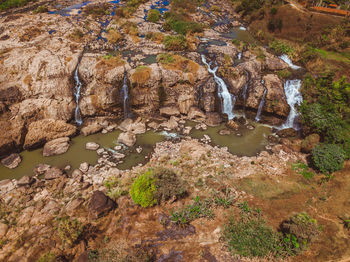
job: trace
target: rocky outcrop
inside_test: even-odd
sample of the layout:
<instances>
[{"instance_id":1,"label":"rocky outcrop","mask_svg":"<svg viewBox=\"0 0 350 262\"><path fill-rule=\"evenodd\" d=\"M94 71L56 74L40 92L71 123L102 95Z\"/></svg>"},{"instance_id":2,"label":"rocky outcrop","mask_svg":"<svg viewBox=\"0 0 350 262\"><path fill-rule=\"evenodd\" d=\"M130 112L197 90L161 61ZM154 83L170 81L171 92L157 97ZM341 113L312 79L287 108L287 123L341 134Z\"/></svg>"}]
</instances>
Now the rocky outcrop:
<instances>
[{"instance_id":1,"label":"rocky outcrop","mask_svg":"<svg viewBox=\"0 0 350 262\"><path fill-rule=\"evenodd\" d=\"M96 219L100 217L101 216L106 214L112 210L117 207L116 203L104 194L104 193L100 191L96 191L92 194L89 206L89 216L94 219Z\"/></svg>"},{"instance_id":2,"label":"rocky outcrop","mask_svg":"<svg viewBox=\"0 0 350 262\"><path fill-rule=\"evenodd\" d=\"M73 136L76 132L76 127L65 122L61 120L45 119L31 123L28 128L28 132L25 138L24 147L25 149L34 148L38 146L42 145L46 142L57 138L64 137L69 137Z\"/></svg>"}]
</instances>

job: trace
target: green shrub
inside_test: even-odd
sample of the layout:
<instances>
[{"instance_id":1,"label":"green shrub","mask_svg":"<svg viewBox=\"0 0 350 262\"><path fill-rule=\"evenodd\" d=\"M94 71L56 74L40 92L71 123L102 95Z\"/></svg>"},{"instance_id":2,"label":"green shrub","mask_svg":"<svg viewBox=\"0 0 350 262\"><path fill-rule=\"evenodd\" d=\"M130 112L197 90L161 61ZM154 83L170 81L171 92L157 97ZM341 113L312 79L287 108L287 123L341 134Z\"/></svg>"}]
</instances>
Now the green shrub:
<instances>
[{"instance_id":1,"label":"green shrub","mask_svg":"<svg viewBox=\"0 0 350 262\"><path fill-rule=\"evenodd\" d=\"M163 26L164 30L172 30L180 34L185 35L189 33L195 33L202 32L204 27L203 25L192 21L191 19L184 14L171 11L171 12L166 13L165 12L164 17L166 20Z\"/></svg>"},{"instance_id":2,"label":"green shrub","mask_svg":"<svg viewBox=\"0 0 350 262\"><path fill-rule=\"evenodd\" d=\"M350 159L350 137L348 137L344 142L343 148L344 150L346 159Z\"/></svg>"},{"instance_id":3,"label":"green shrub","mask_svg":"<svg viewBox=\"0 0 350 262\"><path fill-rule=\"evenodd\" d=\"M320 172L325 173L332 173L343 168L343 166L346 155L342 147L338 145L334 144L318 144L313 148L312 153L312 159L315 166Z\"/></svg>"},{"instance_id":4,"label":"green shrub","mask_svg":"<svg viewBox=\"0 0 350 262\"><path fill-rule=\"evenodd\" d=\"M62 241L69 246L72 246L79 238L83 231L84 227L81 222L75 219L71 219L68 217L63 217L61 218L57 218L58 224L57 228L58 234Z\"/></svg>"},{"instance_id":5,"label":"green shrub","mask_svg":"<svg viewBox=\"0 0 350 262\"><path fill-rule=\"evenodd\" d=\"M44 13L48 12L48 7L46 6L40 5L42 6L38 6L36 10L33 12L37 14L38 13Z\"/></svg>"},{"instance_id":6,"label":"green shrub","mask_svg":"<svg viewBox=\"0 0 350 262\"><path fill-rule=\"evenodd\" d=\"M152 170L148 170L147 172L139 176L134 182L131 187L130 192L131 197L133 201L143 207L150 207L156 204L157 203L157 199L155 198L156 188L155 179L154 179Z\"/></svg>"},{"instance_id":7,"label":"green shrub","mask_svg":"<svg viewBox=\"0 0 350 262\"><path fill-rule=\"evenodd\" d=\"M320 228L318 225L316 220L311 218L307 213L299 213L289 218L287 221L282 222L281 226L281 230L284 235L284 241L290 248L294 253L298 253L308 248L310 243L318 236L320 232Z\"/></svg>"},{"instance_id":8,"label":"green shrub","mask_svg":"<svg viewBox=\"0 0 350 262\"><path fill-rule=\"evenodd\" d=\"M155 9L152 9L148 11L147 20L147 21L155 23L159 21L161 16L159 10Z\"/></svg>"},{"instance_id":9,"label":"green shrub","mask_svg":"<svg viewBox=\"0 0 350 262\"><path fill-rule=\"evenodd\" d=\"M186 193L186 189L185 185L182 180L177 177L177 176L172 170L163 168L157 168L155 169L150 169L136 179L130 189L130 194L134 202L144 207L149 207L154 205L163 201L167 201L172 198L176 198L175 199L183 197Z\"/></svg>"},{"instance_id":10,"label":"green shrub","mask_svg":"<svg viewBox=\"0 0 350 262\"><path fill-rule=\"evenodd\" d=\"M314 173L310 171L308 171L309 169L309 167L305 164L301 162L297 162L299 163L292 164L292 170L297 172L297 173L301 175L306 179L310 179L314 177Z\"/></svg>"},{"instance_id":11,"label":"green shrub","mask_svg":"<svg viewBox=\"0 0 350 262\"><path fill-rule=\"evenodd\" d=\"M275 40L269 43L269 47L277 53L280 54L286 54L290 56L294 56L295 51L291 46L286 43L282 41Z\"/></svg>"},{"instance_id":12,"label":"green shrub","mask_svg":"<svg viewBox=\"0 0 350 262\"><path fill-rule=\"evenodd\" d=\"M23 6L31 2L33 2L36 0L1 0L0 3L0 11L6 10L9 9Z\"/></svg>"},{"instance_id":13,"label":"green shrub","mask_svg":"<svg viewBox=\"0 0 350 262\"><path fill-rule=\"evenodd\" d=\"M277 73L278 76L283 79L287 79L291 76L291 72L287 69L282 69L284 70L279 70Z\"/></svg>"},{"instance_id":14,"label":"green shrub","mask_svg":"<svg viewBox=\"0 0 350 262\"><path fill-rule=\"evenodd\" d=\"M212 202L209 200L200 200L198 196L194 199L194 203L183 208L177 211L172 211L171 214L171 221L179 225L185 225L191 222L196 219L205 217L210 218L214 218L214 214L212 210L211 209Z\"/></svg>"},{"instance_id":15,"label":"green shrub","mask_svg":"<svg viewBox=\"0 0 350 262\"><path fill-rule=\"evenodd\" d=\"M264 1L265 0L242 0L240 4L236 8L236 12L242 12L243 16L248 15L254 12L254 11L259 9L263 7Z\"/></svg>"},{"instance_id":16,"label":"green shrub","mask_svg":"<svg viewBox=\"0 0 350 262\"><path fill-rule=\"evenodd\" d=\"M271 15L276 15L278 10L276 7L272 7L270 10Z\"/></svg>"},{"instance_id":17,"label":"green shrub","mask_svg":"<svg viewBox=\"0 0 350 262\"><path fill-rule=\"evenodd\" d=\"M187 42L185 37L181 35L177 35L173 36L165 36L163 43L166 49L166 50L177 51L181 51L186 49L187 47Z\"/></svg>"},{"instance_id":18,"label":"green shrub","mask_svg":"<svg viewBox=\"0 0 350 262\"><path fill-rule=\"evenodd\" d=\"M254 210L250 209L246 203L240 204L241 212L241 216L238 220L231 216L228 222L224 227L223 236L224 240L227 242L229 250L232 254L237 254L246 257L264 257L268 255L274 255L281 254L283 248L279 234L273 231L273 229L267 225L264 219L262 219L260 211L258 209Z\"/></svg>"}]
</instances>

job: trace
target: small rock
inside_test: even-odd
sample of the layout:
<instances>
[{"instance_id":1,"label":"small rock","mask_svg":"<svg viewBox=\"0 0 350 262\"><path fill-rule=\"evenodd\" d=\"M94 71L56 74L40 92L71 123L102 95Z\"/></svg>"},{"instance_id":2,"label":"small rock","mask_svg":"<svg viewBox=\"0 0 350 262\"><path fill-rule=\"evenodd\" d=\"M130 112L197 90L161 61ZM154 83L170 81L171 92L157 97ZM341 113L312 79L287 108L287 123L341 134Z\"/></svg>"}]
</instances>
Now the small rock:
<instances>
[{"instance_id":1,"label":"small rock","mask_svg":"<svg viewBox=\"0 0 350 262\"><path fill-rule=\"evenodd\" d=\"M40 175L44 174L47 170L49 170L51 166L47 164L38 164L33 170L33 171L36 175Z\"/></svg>"},{"instance_id":2,"label":"small rock","mask_svg":"<svg viewBox=\"0 0 350 262\"><path fill-rule=\"evenodd\" d=\"M119 146L115 146L114 149L115 150L117 151L122 149L122 146L118 145Z\"/></svg>"},{"instance_id":3,"label":"small rock","mask_svg":"<svg viewBox=\"0 0 350 262\"><path fill-rule=\"evenodd\" d=\"M268 137L268 141L271 143L275 143L275 144L279 142L279 138L277 136L273 135L269 135Z\"/></svg>"},{"instance_id":4,"label":"small rock","mask_svg":"<svg viewBox=\"0 0 350 262\"><path fill-rule=\"evenodd\" d=\"M219 131L219 134L222 135L230 135L231 133L232 132L228 129L223 129Z\"/></svg>"},{"instance_id":5,"label":"small rock","mask_svg":"<svg viewBox=\"0 0 350 262\"><path fill-rule=\"evenodd\" d=\"M94 191L91 198L89 206L89 217L96 219L100 217L101 216L106 214L112 210L117 207L117 205L113 200L106 196L103 192L99 191Z\"/></svg>"},{"instance_id":6,"label":"small rock","mask_svg":"<svg viewBox=\"0 0 350 262\"><path fill-rule=\"evenodd\" d=\"M236 133L236 136L241 137L243 135L240 133Z\"/></svg>"},{"instance_id":7,"label":"small rock","mask_svg":"<svg viewBox=\"0 0 350 262\"><path fill-rule=\"evenodd\" d=\"M86 148L88 150L97 151L95 150L99 149L100 145L94 142L90 142L86 143L85 149Z\"/></svg>"},{"instance_id":8,"label":"small rock","mask_svg":"<svg viewBox=\"0 0 350 262\"><path fill-rule=\"evenodd\" d=\"M63 154L67 152L69 148L70 144L69 143L69 137L61 137L63 138L58 138L50 141L45 144L43 151L43 156L47 157L50 156Z\"/></svg>"},{"instance_id":9,"label":"small rock","mask_svg":"<svg viewBox=\"0 0 350 262\"><path fill-rule=\"evenodd\" d=\"M113 156L114 157L117 159L121 159L125 157L125 154L120 153L116 152L118 153L114 153Z\"/></svg>"},{"instance_id":10,"label":"small rock","mask_svg":"<svg viewBox=\"0 0 350 262\"><path fill-rule=\"evenodd\" d=\"M105 129L103 129L101 133L104 134L108 133L109 132Z\"/></svg>"},{"instance_id":11,"label":"small rock","mask_svg":"<svg viewBox=\"0 0 350 262\"><path fill-rule=\"evenodd\" d=\"M89 125L82 128L80 132L82 134L85 136L86 136L100 132L102 130L102 126L97 123L93 123Z\"/></svg>"},{"instance_id":12,"label":"small rock","mask_svg":"<svg viewBox=\"0 0 350 262\"><path fill-rule=\"evenodd\" d=\"M199 108L195 107L191 107L188 114L188 118L191 119L205 119L206 116L205 115Z\"/></svg>"},{"instance_id":13,"label":"small rock","mask_svg":"<svg viewBox=\"0 0 350 262\"><path fill-rule=\"evenodd\" d=\"M143 150L142 147L137 147L136 150L136 152L140 154L142 151Z\"/></svg>"},{"instance_id":14,"label":"small rock","mask_svg":"<svg viewBox=\"0 0 350 262\"><path fill-rule=\"evenodd\" d=\"M149 124L148 122L148 127L153 128L151 129L157 130L159 128L159 124L155 122L150 122Z\"/></svg>"},{"instance_id":15,"label":"small rock","mask_svg":"<svg viewBox=\"0 0 350 262\"><path fill-rule=\"evenodd\" d=\"M15 153L14 153L5 158L1 160L1 163L6 167L10 169L14 169L15 168L20 164L22 160L20 155Z\"/></svg>"},{"instance_id":16,"label":"small rock","mask_svg":"<svg viewBox=\"0 0 350 262\"><path fill-rule=\"evenodd\" d=\"M248 124L248 122L246 118L244 117L239 117L237 120L239 124L244 125Z\"/></svg>"},{"instance_id":17,"label":"small rock","mask_svg":"<svg viewBox=\"0 0 350 262\"><path fill-rule=\"evenodd\" d=\"M136 143L136 135L130 132L124 132L126 133L121 133L118 138L117 141L119 143L125 144L126 146L131 147Z\"/></svg>"},{"instance_id":18,"label":"small rock","mask_svg":"<svg viewBox=\"0 0 350 262\"><path fill-rule=\"evenodd\" d=\"M79 169L75 169L72 173L72 177L74 178L77 178L83 175L83 172L80 170Z\"/></svg>"},{"instance_id":19,"label":"small rock","mask_svg":"<svg viewBox=\"0 0 350 262\"><path fill-rule=\"evenodd\" d=\"M68 164L64 169L65 171L69 171L71 168L70 164L69 166Z\"/></svg>"},{"instance_id":20,"label":"small rock","mask_svg":"<svg viewBox=\"0 0 350 262\"><path fill-rule=\"evenodd\" d=\"M98 155L101 155L106 151L102 148L101 148L96 151Z\"/></svg>"},{"instance_id":21,"label":"small rock","mask_svg":"<svg viewBox=\"0 0 350 262\"><path fill-rule=\"evenodd\" d=\"M17 185L20 186L25 186L33 184L35 181L36 180L32 177L26 176L24 176L18 180Z\"/></svg>"},{"instance_id":22,"label":"small rock","mask_svg":"<svg viewBox=\"0 0 350 262\"><path fill-rule=\"evenodd\" d=\"M256 129L255 128L255 127L251 125L247 125L247 129L252 130Z\"/></svg>"},{"instance_id":23,"label":"small rock","mask_svg":"<svg viewBox=\"0 0 350 262\"><path fill-rule=\"evenodd\" d=\"M184 128L183 133L183 134L188 135L189 135L192 129L192 127L188 126Z\"/></svg>"},{"instance_id":24,"label":"small rock","mask_svg":"<svg viewBox=\"0 0 350 262\"><path fill-rule=\"evenodd\" d=\"M87 172L89 168L89 164L86 162L82 163L81 163L79 167L79 170L83 172L84 173L86 173Z\"/></svg>"},{"instance_id":25,"label":"small rock","mask_svg":"<svg viewBox=\"0 0 350 262\"><path fill-rule=\"evenodd\" d=\"M45 174L44 178L47 180L50 180L58 178L62 176L63 175L63 171L60 169L56 167L51 167L53 168L49 168L45 173Z\"/></svg>"}]
</instances>

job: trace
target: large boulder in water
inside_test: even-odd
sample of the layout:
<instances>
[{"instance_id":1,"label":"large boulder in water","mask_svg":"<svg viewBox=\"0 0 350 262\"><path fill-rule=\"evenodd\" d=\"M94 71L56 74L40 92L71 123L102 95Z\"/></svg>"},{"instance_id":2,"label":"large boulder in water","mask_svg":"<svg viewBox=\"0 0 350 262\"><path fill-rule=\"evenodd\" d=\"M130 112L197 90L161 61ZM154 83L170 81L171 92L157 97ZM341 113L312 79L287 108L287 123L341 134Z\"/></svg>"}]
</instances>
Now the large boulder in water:
<instances>
[{"instance_id":1,"label":"large boulder in water","mask_svg":"<svg viewBox=\"0 0 350 262\"><path fill-rule=\"evenodd\" d=\"M268 74L263 77L264 83L265 88L267 89L267 93L264 106L263 111L266 112L278 115L279 116L287 117L289 113L290 109L289 104L288 106L287 100L282 82L277 75L272 74Z\"/></svg>"},{"instance_id":2,"label":"large boulder in water","mask_svg":"<svg viewBox=\"0 0 350 262\"><path fill-rule=\"evenodd\" d=\"M207 113L206 116L206 124L209 126L217 126L221 124L222 120L222 118L220 114L215 112L211 112L213 113Z\"/></svg>"},{"instance_id":3,"label":"large boulder in water","mask_svg":"<svg viewBox=\"0 0 350 262\"><path fill-rule=\"evenodd\" d=\"M47 156L46 157L50 156L63 154L67 152L69 148L70 144L69 143L70 138L68 137L61 137L63 138L58 138L50 141L45 144L43 151L43 156Z\"/></svg>"},{"instance_id":4,"label":"large boulder in water","mask_svg":"<svg viewBox=\"0 0 350 262\"><path fill-rule=\"evenodd\" d=\"M22 160L20 155L14 153L5 158L1 160L1 163L8 168L13 169L17 167L21 162Z\"/></svg>"},{"instance_id":5,"label":"large boulder in water","mask_svg":"<svg viewBox=\"0 0 350 262\"><path fill-rule=\"evenodd\" d=\"M136 142L136 135L131 132L124 132L126 133L121 133L118 138L117 141L117 142L125 145L129 147L132 147Z\"/></svg>"},{"instance_id":6,"label":"large boulder in water","mask_svg":"<svg viewBox=\"0 0 350 262\"><path fill-rule=\"evenodd\" d=\"M28 128L28 132L25 138L24 147L25 149L29 149L37 147L42 145L48 141L58 138L63 137L70 137L74 135L77 131L76 127L61 120L48 119L44 119L31 123Z\"/></svg>"}]
</instances>

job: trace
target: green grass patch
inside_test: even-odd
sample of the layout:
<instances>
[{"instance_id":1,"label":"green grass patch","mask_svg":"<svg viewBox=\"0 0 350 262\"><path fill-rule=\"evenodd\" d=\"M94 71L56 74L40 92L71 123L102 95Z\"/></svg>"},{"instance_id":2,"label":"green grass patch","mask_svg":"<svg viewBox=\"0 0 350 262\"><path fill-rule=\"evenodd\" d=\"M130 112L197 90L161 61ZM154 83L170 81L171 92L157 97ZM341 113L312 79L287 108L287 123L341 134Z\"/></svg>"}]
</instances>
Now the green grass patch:
<instances>
[{"instance_id":1,"label":"green grass patch","mask_svg":"<svg viewBox=\"0 0 350 262\"><path fill-rule=\"evenodd\" d=\"M20 7L24 6L31 2L35 2L37 0L4 0L0 1L0 11L8 10L8 9Z\"/></svg>"},{"instance_id":2,"label":"green grass patch","mask_svg":"<svg viewBox=\"0 0 350 262\"><path fill-rule=\"evenodd\" d=\"M327 51L322 49L312 48L313 51L321 56L322 58L335 61L342 62L350 64L350 53L348 52L344 52L338 53L340 52Z\"/></svg>"},{"instance_id":3,"label":"green grass patch","mask_svg":"<svg viewBox=\"0 0 350 262\"><path fill-rule=\"evenodd\" d=\"M166 50L173 51L181 51L187 49L187 42L186 38L182 35L173 35L175 36L170 35L169 36L165 36L163 42L164 45Z\"/></svg>"},{"instance_id":4,"label":"green grass patch","mask_svg":"<svg viewBox=\"0 0 350 262\"><path fill-rule=\"evenodd\" d=\"M161 17L161 15L159 11L160 10L154 9L152 9L148 11L147 17L147 21L155 23L159 21Z\"/></svg>"},{"instance_id":5,"label":"green grass patch","mask_svg":"<svg viewBox=\"0 0 350 262\"><path fill-rule=\"evenodd\" d=\"M305 164L301 162L297 162L299 163L292 164L292 170L296 172L300 175L302 175L305 179L309 179L313 178L315 174L311 171L309 171L309 167Z\"/></svg>"}]
</instances>

